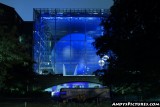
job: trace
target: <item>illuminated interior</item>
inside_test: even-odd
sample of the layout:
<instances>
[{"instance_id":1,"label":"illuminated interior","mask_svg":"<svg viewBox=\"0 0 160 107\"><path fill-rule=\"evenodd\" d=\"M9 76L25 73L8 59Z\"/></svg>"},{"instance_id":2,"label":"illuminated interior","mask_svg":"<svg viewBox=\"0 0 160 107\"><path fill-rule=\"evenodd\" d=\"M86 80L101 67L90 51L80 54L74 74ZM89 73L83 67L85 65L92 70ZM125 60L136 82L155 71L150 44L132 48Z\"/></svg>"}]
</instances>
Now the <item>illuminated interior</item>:
<instances>
[{"instance_id":1,"label":"illuminated interior","mask_svg":"<svg viewBox=\"0 0 160 107\"><path fill-rule=\"evenodd\" d=\"M106 10L103 9L91 10L84 9L80 10L68 10L44 9L45 10L39 9L34 9L34 44L33 48L34 60L36 62L34 65L34 71L38 73L39 74L51 73L52 74L63 74L64 76L71 75L84 75L92 75L93 72L100 68L98 61L100 60L99 56L96 55L96 51L92 44L93 41L94 43L94 38L95 38L102 35L103 33L103 29L100 25L101 21L101 18L106 15Z\"/></svg>"},{"instance_id":2,"label":"illuminated interior","mask_svg":"<svg viewBox=\"0 0 160 107\"><path fill-rule=\"evenodd\" d=\"M51 95L54 96L59 96L60 89L63 88L101 88L105 87L100 84L87 82L68 82L70 83L66 83L51 87L44 90L44 91L49 92L51 92Z\"/></svg>"}]
</instances>

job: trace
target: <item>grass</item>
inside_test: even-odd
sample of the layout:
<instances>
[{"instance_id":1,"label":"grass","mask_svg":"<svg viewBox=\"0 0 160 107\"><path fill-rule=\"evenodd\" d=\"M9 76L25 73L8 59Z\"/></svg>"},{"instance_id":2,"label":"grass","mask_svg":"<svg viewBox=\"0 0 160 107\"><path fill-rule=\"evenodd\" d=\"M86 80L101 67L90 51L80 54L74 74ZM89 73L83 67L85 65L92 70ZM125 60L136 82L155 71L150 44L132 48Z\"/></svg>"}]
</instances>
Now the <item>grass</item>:
<instances>
[{"instance_id":1,"label":"grass","mask_svg":"<svg viewBox=\"0 0 160 107\"><path fill-rule=\"evenodd\" d=\"M97 104L98 103L77 103L73 102L67 103L51 102L26 102L28 103L22 102L0 102L0 107L111 107L111 104L109 102L105 102Z\"/></svg>"}]
</instances>

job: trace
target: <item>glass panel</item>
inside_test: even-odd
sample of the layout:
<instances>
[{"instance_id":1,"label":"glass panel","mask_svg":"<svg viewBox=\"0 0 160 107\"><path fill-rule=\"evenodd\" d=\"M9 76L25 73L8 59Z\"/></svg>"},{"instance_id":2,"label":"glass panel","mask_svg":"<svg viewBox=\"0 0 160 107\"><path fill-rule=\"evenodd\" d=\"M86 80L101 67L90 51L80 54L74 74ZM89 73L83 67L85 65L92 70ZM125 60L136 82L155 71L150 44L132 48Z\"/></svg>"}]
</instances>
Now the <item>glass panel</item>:
<instances>
[{"instance_id":1,"label":"glass panel","mask_svg":"<svg viewBox=\"0 0 160 107\"><path fill-rule=\"evenodd\" d=\"M100 69L100 66L97 64L99 63L95 64L87 64L87 72L86 70L87 75L91 75L95 70Z\"/></svg>"},{"instance_id":2,"label":"glass panel","mask_svg":"<svg viewBox=\"0 0 160 107\"><path fill-rule=\"evenodd\" d=\"M85 41L71 41L71 51L73 54L80 53L82 54L85 53L86 50Z\"/></svg>"},{"instance_id":3,"label":"glass panel","mask_svg":"<svg viewBox=\"0 0 160 107\"><path fill-rule=\"evenodd\" d=\"M64 70L63 64L55 64L55 74L63 74L63 68Z\"/></svg>"},{"instance_id":4,"label":"glass panel","mask_svg":"<svg viewBox=\"0 0 160 107\"><path fill-rule=\"evenodd\" d=\"M96 49L93 47L92 42L93 42L95 37L100 36L103 30L102 27L99 26L101 21L99 17L83 17L85 16L80 17L80 12L78 9L76 12L76 16L72 17L70 17L74 14L67 15L72 11L69 10L67 14L64 12L60 10L58 10L57 17L55 17L51 16L57 12L53 11L54 13L50 12L47 14L43 14L46 12L41 13L43 17L37 17L35 18L34 39L34 59L37 63L37 65L34 65L35 71L39 73L38 68L40 65L40 69L52 69L56 73L63 73L65 69L65 74L68 75L91 75L93 71L97 70L99 68L98 61L100 59L96 54ZM84 15L86 11L84 11L83 15ZM92 15L92 11L90 11L91 13Z\"/></svg>"},{"instance_id":5,"label":"glass panel","mask_svg":"<svg viewBox=\"0 0 160 107\"><path fill-rule=\"evenodd\" d=\"M81 34L85 34L85 18L83 17L71 17L71 24L70 22L71 26L71 32L70 32L72 35L71 40L85 40L85 36Z\"/></svg>"}]
</instances>

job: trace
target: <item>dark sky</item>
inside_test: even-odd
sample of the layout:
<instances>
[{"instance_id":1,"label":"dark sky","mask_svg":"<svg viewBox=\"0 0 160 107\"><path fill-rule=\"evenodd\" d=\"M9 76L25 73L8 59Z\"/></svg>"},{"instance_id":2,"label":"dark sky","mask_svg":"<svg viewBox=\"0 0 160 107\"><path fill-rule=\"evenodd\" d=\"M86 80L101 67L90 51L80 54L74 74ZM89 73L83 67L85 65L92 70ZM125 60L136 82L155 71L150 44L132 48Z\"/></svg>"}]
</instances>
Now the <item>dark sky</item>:
<instances>
[{"instance_id":1,"label":"dark sky","mask_svg":"<svg viewBox=\"0 0 160 107\"><path fill-rule=\"evenodd\" d=\"M112 4L113 4L113 0L0 0L0 2L12 7L15 8L15 9L25 22L26 21L32 21L33 19L33 8L104 8L109 9Z\"/></svg>"}]
</instances>

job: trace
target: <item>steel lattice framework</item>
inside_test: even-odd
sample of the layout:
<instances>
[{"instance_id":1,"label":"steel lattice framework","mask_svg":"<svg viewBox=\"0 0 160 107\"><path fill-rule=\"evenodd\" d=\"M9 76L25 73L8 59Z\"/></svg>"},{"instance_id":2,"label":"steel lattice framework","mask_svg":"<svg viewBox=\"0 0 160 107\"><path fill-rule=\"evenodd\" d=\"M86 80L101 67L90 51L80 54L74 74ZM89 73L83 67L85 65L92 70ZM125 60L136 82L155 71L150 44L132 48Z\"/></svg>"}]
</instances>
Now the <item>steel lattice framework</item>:
<instances>
[{"instance_id":1,"label":"steel lattice framework","mask_svg":"<svg viewBox=\"0 0 160 107\"><path fill-rule=\"evenodd\" d=\"M63 73L63 75L92 75L92 72L99 68L98 61L100 58L96 55L96 51L92 45L92 43L96 37L103 35L103 29L100 25L101 21L101 19L107 17L108 11L109 10L103 9L40 9L36 8L35 10L34 8L34 40L33 38L34 44L33 49L34 61L36 62L34 65L34 71L40 74L48 73L49 72L55 74Z\"/></svg>"}]
</instances>

